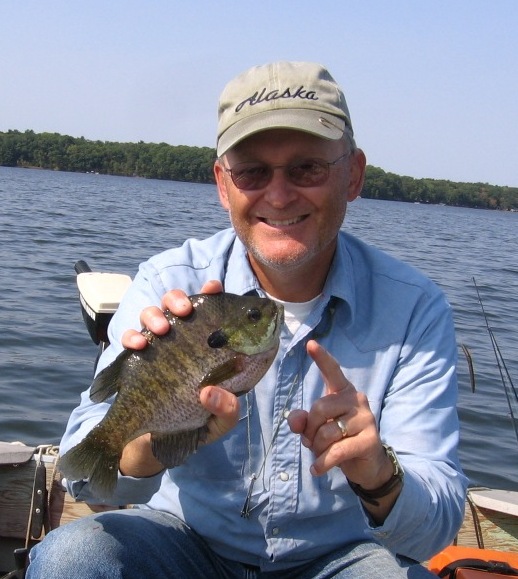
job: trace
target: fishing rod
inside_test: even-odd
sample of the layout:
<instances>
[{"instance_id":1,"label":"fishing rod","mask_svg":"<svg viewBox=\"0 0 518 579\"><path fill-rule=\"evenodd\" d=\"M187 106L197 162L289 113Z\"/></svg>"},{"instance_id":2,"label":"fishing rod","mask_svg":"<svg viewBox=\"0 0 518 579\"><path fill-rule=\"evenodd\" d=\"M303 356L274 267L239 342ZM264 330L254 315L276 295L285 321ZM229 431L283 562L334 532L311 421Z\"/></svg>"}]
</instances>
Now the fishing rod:
<instances>
[{"instance_id":1,"label":"fishing rod","mask_svg":"<svg viewBox=\"0 0 518 579\"><path fill-rule=\"evenodd\" d=\"M513 410L513 404L512 399L513 395L516 402L518 402L518 393L514 385L510 374L500 349L493 331L490 325L475 278L474 276L472 279L477 293L478 299L485 322L486 328L490 337L493 349L507 401L516 438L518 442L518 428L516 419Z\"/></svg>"}]
</instances>

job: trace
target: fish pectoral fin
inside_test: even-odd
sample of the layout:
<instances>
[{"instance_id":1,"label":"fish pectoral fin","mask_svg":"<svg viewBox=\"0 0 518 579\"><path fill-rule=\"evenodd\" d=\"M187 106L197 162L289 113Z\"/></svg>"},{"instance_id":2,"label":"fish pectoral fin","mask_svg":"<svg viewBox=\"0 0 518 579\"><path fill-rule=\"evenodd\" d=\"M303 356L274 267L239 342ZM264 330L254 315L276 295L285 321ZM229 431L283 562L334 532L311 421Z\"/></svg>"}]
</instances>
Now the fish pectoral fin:
<instances>
[{"instance_id":1,"label":"fish pectoral fin","mask_svg":"<svg viewBox=\"0 0 518 579\"><path fill-rule=\"evenodd\" d=\"M130 350L125 350L108 366L97 375L92 384L90 391L90 398L93 402L98 403L102 402L119 391L121 382L120 378L122 369L127 359L132 353Z\"/></svg>"},{"instance_id":2,"label":"fish pectoral fin","mask_svg":"<svg viewBox=\"0 0 518 579\"><path fill-rule=\"evenodd\" d=\"M199 444L205 440L208 430L206 425L197 429L171 433L162 434L152 433L151 437L152 451L155 457L167 468L171 468L181 464L192 454L197 450Z\"/></svg>"},{"instance_id":3,"label":"fish pectoral fin","mask_svg":"<svg viewBox=\"0 0 518 579\"><path fill-rule=\"evenodd\" d=\"M217 385L237 375L243 370L243 366L241 362L241 357L235 356L208 372L202 379L200 383L200 388L209 385Z\"/></svg>"}]
</instances>

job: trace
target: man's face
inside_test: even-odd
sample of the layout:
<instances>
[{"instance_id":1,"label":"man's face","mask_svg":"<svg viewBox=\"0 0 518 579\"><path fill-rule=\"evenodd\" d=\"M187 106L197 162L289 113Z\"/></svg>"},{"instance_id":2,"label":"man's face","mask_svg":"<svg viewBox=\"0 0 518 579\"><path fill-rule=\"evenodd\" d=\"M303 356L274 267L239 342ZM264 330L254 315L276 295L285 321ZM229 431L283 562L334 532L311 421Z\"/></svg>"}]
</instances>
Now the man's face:
<instances>
[{"instance_id":1,"label":"man's face","mask_svg":"<svg viewBox=\"0 0 518 579\"><path fill-rule=\"evenodd\" d=\"M215 172L221 204L229 211L232 224L238 236L247 248L252 266L256 271L270 268L289 272L308 265L329 267L336 245L336 237L344 218L348 201L352 201L360 193L365 162L363 152L348 156L329 167L329 178L322 185L311 187L301 187L291 182L283 168L275 168L271 181L262 188L249 191L239 190L221 164L216 163ZM239 163L255 161L278 167L288 165L304 159L320 159L331 163L348 151L344 140L328 141L300 131L277 129L258 133L243 141L224 155L223 166L231 169Z\"/></svg>"}]
</instances>

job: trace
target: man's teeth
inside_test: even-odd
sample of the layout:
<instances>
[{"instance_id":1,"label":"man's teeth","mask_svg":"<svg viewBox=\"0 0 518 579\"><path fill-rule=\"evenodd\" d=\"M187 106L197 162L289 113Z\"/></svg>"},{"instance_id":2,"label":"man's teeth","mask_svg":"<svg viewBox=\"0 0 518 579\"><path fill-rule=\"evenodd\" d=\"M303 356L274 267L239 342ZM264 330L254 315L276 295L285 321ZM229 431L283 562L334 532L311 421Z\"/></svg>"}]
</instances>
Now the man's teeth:
<instances>
[{"instance_id":1,"label":"man's teeth","mask_svg":"<svg viewBox=\"0 0 518 579\"><path fill-rule=\"evenodd\" d=\"M303 220L303 217L295 217L295 218L284 220L265 219L265 221L268 225L275 226L287 226L298 223L299 222Z\"/></svg>"}]
</instances>

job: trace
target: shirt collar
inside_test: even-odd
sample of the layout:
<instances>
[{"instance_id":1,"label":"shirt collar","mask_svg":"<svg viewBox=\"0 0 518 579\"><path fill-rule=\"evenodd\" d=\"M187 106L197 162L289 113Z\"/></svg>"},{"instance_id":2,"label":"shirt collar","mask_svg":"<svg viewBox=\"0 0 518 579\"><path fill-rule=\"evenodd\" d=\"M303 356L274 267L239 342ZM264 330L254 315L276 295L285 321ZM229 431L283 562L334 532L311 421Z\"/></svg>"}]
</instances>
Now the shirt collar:
<instances>
[{"instance_id":1,"label":"shirt collar","mask_svg":"<svg viewBox=\"0 0 518 579\"><path fill-rule=\"evenodd\" d=\"M230 249L227 264L227 268L224 281L225 291L239 295L244 295L250 293L256 293L261 290L258 282L250 266L246 249L237 236L234 241Z\"/></svg>"},{"instance_id":2,"label":"shirt collar","mask_svg":"<svg viewBox=\"0 0 518 579\"><path fill-rule=\"evenodd\" d=\"M355 308L356 298L353 269L353 263L347 247L347 236L344 232L340 232L337 239L337 246L331 266L324 288L323 293L328 299L334 297L345 301L353 312Z\"/></svg>"}]
</instances>

